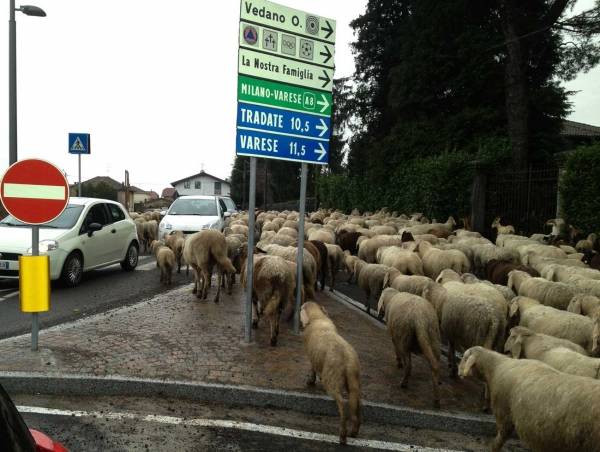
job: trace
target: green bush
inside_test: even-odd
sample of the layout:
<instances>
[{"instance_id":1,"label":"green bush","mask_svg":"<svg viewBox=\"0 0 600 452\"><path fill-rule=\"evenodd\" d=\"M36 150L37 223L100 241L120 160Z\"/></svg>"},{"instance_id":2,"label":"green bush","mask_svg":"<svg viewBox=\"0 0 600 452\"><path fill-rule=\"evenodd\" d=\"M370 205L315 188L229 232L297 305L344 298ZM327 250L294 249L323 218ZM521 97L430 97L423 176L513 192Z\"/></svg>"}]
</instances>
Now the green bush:
<instances>
[{"instance_id":1,"label":"green bush","mask_svg":"<svg viewBox=\"0 0 600 452\"><path fill-rule=\"evenodd\" d=\"M319 178L318 187L321 207L337 208L349 213L353 208L358 208L361 212L372 211L384 207L403 213L421 212L430 217L443 221L450 215L463 216L469 212L473 167L469 162L475 158L471 155L463 152L453 152L425 158L414 159L399 165L390 172L391 176L386 180L351 177L343 175L324 175Z\"/></svg>"},{"instance_id":2,"label":"green bush","mask_svg":"<svg viewBox=\"0 0 600 452\"><path fill-rule=\"evenodd\" d=\"M562 213L569 224L573 225L587 232L599 231L600 227L600 142L590 146L579 148L571 153L567 158L564 171L561 177L559 188L561 196Z\"/></svg>"}]
</instances>

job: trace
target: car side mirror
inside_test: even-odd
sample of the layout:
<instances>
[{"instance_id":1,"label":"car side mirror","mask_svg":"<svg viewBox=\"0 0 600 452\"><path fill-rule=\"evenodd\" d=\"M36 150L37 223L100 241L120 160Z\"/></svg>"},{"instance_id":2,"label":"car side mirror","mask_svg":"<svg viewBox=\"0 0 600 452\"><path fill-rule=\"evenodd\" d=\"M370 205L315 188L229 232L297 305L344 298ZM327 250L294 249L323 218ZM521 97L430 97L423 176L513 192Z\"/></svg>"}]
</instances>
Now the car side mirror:
<instances>
[{"instance_id":1,"label":"car side mirror","mask_svg":"<svg viewBox=\"0 0 600 452\"><path fill-rule=\"evenodd\" d=\"M101 224L94 222L90 224L89 224L87 230L88 228L88 237L90 237L94 234L93 233L98 231L102 229L103 226Z\"/></svg>"},{"instance_id":2,"label":"car side mirror","mask_svg":"<svg viewBox=\"0 0 600 452\"><path fill-rule=\"evenodd\" d=\"M231 212L227 211L225 211L223 215L225 219L226 218L231 217Z\"/></svg>"}]
</instances>

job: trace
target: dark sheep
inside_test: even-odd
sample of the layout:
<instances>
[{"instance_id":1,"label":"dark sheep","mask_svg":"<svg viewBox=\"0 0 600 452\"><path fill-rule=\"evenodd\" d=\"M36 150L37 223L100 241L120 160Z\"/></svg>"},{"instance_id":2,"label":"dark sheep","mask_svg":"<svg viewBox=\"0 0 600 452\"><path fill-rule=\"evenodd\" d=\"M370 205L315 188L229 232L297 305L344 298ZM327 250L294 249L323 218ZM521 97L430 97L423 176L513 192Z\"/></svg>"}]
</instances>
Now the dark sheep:
<instances>
[{"instance_id":1,"label":"dark sheep","mask_svg":"<svg viewBox=\"0 0 600 452\"><path fill-rule=\"evenodd\" d=\"M319 253L320 257L320 265L318 269L318 281L320 282L321 290L324 290L325 286L325 279L328 272L328 254L327 249L324 243L320 241L316 240L307 241L315 246Z\"/></svg>"},{"instance_id":2,"label":"dark sheep","mask_svg":"<svg viewBox=\"0 0 600 452\"><path fill-rule=\"evenodd\" d=\"M343 251L349 250L352 255L357 255L358 250L357 243L358 239L361 235L359 232L341 231L336 237L336 244L340 246Z\"/></svg>"},{"instance_id":3,"label":"dark sheep","mask_svg":"<svg viewBox=\"0 0 600 452\"><path fill-rule=\"evenodd\" d=\"M584 250L583 253L584 254L583 261L592 268L595 269L600 270L600 254L594 251L590 250Z\"/></svg>"},{"instance_id":4,"label":"dark sheep","mask_svg":"<svg viewBox=\"0 0 600 452\"><path fill-rule=\"evenodd\" d=\"M415 240L411 232L407 231L405 231L402 233L401 240L402 243L407 242L414 242Z\"/></svg>"},{"instance_id":5,"label":"dark sheep","mask_svg":"<svg viewBox=\"0 0 600 452\"><path fill-rule=\"evenodd\" d=\"M486 276L488 280L495 284L505 285L506 286L508 282L508 273L513 270L519 270L527 273L534 277L539 277L540 275L538 271L531 267L510 262L493 259L489 261L486 267Z\"/></svg>"}]
</instances>

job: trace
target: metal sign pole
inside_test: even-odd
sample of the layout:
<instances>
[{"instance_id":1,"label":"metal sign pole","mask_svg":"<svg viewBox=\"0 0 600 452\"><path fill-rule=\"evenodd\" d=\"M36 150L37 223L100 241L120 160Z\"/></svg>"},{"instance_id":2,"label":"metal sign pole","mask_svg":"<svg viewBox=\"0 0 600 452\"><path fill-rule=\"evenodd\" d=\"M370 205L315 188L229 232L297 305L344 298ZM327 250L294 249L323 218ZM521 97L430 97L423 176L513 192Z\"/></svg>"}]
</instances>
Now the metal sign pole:
<instances>
[{"instance_id":1,"label":"metal sign pole","mask_svg":"<svg viewBox=\"0 0 600 452\"><path fill-rule=\"evenodd\" d=\"M249 230L248 243L246 281L246 294L245 317L245 340L248 344L251 340L252 312L253 277L253 261L255 226L255 199L256 177L256 158L251 156L250 161L249 202L248 209L249 219L248 226Z\"/></svg>"},{"instance_id":2,"label":"metal sign pole","mask_svg":"<svg viewBox=\"0 0 600 452\"><path fill-rule=\"evenodd\" d=\"M32 315L32 322L31 345L31 351L38 351L38 340L39 324L38 313L34 312ZM32 256L39 256L39 226L35 225L32 228Z\"/></svg>"},{"instance_id":3,"label":"metal sign pole","mask_svg":"<svg viewBox=\"0 0 600 452\"><path fill-rule=\"evenodd\" d=\"M307 163L302 163L301 168L301 185L299 205L299 220L298 243L297 262L296 283L296 300L294 320L294 332L298 335L300 328L301 293L303 284L303 263L305 210L306 196L307 180L307 172L308 168Z\"/></svg>"},{"instance_id":4,"label":"metal sign pole","mask_svg":"<svg viewBox=\"0 0 600 452\"><path fill-rule=\"evenodd\" d=\"M81 179L81 154L78 154L78 181L79 179L78 186L78 196L80 197L82 196Z\"/></svg>"}]
</instances>

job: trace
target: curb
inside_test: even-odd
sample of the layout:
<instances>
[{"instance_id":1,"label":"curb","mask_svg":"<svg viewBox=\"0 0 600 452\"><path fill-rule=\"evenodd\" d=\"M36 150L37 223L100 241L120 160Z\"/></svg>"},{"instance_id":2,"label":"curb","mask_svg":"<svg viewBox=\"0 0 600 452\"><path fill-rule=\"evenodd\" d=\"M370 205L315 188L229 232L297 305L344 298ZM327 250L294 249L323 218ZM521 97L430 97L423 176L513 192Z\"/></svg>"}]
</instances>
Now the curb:
<instances>
[{"instance_id":1,"label":"curb","mask_svg":"<svg viewBox=\"0 0 600 452\"><path fill-rule=\"evenodd\" d=\"M104 377L89 375L28 373L20 372L0 372L0 383L11 394L33 394L81 396L89 395L108 396L134 396L147 397L156 396L178 398L206 402L215 402L232 405L276 408L317 415L338 416L335 402L329 397L298 392L258 388L257 387L186 381L148 379L118 376ZM424 429L437 430L475 435L494 436L496 430L493 416L477 416L468 414L414 409L378 403L363 401L362 408L363 418L371 423L382 423Z\"/></svg>"}]
</instances>

